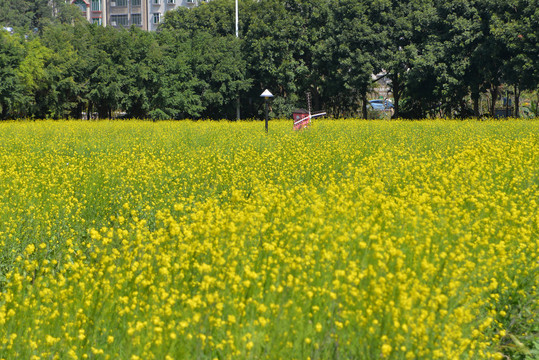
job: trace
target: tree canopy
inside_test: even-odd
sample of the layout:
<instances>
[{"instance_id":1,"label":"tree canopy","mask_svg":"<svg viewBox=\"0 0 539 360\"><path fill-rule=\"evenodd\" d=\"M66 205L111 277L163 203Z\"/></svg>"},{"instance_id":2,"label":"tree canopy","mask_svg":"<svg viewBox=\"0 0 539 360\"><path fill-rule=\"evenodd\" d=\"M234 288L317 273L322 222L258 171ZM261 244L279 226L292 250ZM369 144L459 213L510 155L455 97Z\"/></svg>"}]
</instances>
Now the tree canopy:
<instances>
[{"instance_id":1,"label":"tree canopy","mask_svg":"<svg viewBox=\"0 0 539 360\"><path fill-rule=\"evenodd\" d=\"M427 116L463 117L480 114L479 101L488 94L490 114L495 112L495 100L505 91L512 90L517 115L522 91L537 91L539 84L539 19L538 0L450 0L441 2L432 0L240 0L240 37L235 37L234 0L214 0L191 9L181 7L167 13L157 32L145 32L135 27L120 30L86 23L77 9L60 1L35 0L1 0L0 5L0 27L13 27L14 31L0 30L0 118L26 117L53 118L96 116L103 118L121 115L129 117L162 119L201 118L235 118L238 100L243 118L261 116L263 110L259 95L266 87L276 95L272 103L272 116L289 116L295 107L305 107L305 93L311 93L315 109L324 109L333 116L366 116L369 96L380 77L388 80L396 117L421 118Z\"/></svg>"}]
</instances>

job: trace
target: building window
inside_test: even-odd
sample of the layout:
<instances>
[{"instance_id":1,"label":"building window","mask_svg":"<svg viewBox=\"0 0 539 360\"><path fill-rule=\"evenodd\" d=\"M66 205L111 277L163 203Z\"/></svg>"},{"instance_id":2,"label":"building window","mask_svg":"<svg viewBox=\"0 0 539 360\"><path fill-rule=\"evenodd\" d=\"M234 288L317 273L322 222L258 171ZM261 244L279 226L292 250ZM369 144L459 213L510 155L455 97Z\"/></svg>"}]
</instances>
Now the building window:
<instances>
[{"instance_id":1,"label":"building window","mask_svg":"<svg viewBox=\"0 0 539 360\"><path fill-rule=\"evenodd\" d=\"M159 5L160 4L160 0L151 0L151 3L155 5Z\"/></svg>"},{"instance_id":2,"label":"building window","mask_svg":"<svg viewBox=\"0 0 539 360\"><path fill-rule=\"evenodd\" d=\"M159 24L160 20L160 13L153 13L153 24Z\"/></svg>"},{"instance_id":3,"label":"building window","mask_svg":"<svg viewBox=\"0 0 539 360\"><path fill-rule=\"evenodd\" d=\"M176 0L167 0L167 3L170 4L175 4L176 2Z\"/></svg>"},{"instance_id":4,"label":"building window","mask_svg":"<svg viewBox=\"0 0 539 360\"><path fill-rule=\"evenodd\" d=\"M94 11L101 11L101 0L92 0L91 3L91 10Z\"/></svg>"},{"instance_id":5,"label":"building window","mask_svg":"<svg viewBox=\"0 0 539 360\"><path fill-rule=\"evenodd\" d=\"M127 27L128 25L128 15L111 15L110 17L111 25L114 26L120 26Z\"/></svg>"},{"instance_id":6,"label":"building window","mask_svg":"<svg viewBox=\"0 0 539 360\"><path fill-rule=\"evenodd\" d=\"M72 3L77 6L82 10L80 11L86 12L87 5L86 4L83 0L77 0Z\"/></svg>"},{"instance_id":7,"label":"building window","mask_svg":"<svg viewBox=\"0 0 539 360\"><path fill-rule=\"evenodd\" d=\"M92 18L92 22L93 24L102 25L102 19L100 18Z\"/></svg>"},{"instance_id":8,"label":"building window","mask_svg":"<svg viewBox=\"0 0 539 360\"><path fill-rule=\"evenodd\" d=\"M141 14L132 14L131 17L132 24L137 25L141 25L142 23L142 18Z\"/></svg>"},{"instance_id":9,"label":"building window","mask_svg":"<svg viewBox=\"0 0 539 360\"><path fill-rule=\"evenodd\" d=\"M128 0L116 0L116 6L119 7L127 7L128 3Z\"/></svg>"},{"instance_id":10,"label":"building window","mask_svg":"<svg viewBox=\"0 0 539 360\"><path fill-rule=\"evenodd\" d=\"M141 0L132 0L132 6L141 6Z\"/></svg>"}]
</instances>

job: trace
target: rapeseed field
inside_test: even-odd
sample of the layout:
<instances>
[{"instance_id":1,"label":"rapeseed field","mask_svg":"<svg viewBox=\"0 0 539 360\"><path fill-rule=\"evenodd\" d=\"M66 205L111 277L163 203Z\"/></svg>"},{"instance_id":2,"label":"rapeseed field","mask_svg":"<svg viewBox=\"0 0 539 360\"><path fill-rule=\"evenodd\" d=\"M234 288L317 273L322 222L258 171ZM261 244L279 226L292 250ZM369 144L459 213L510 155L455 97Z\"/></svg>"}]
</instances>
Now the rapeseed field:
<instances>
[{"instance_id":1,"label":"rapeseed field","mask_svg":"<svg viewBox=\"0 0 539 360\"><path fill-rule=\"evenodd\" d=\"M528 345L536 340L539 269L539 123L535 121L479 122L474 121L372 122L353 120L325 120L301 132L292 131L291 121L272 121L267 136L261 122L8 122L0 124L0 359L502 359L505 353L532 359L534 349Z\"/></svg>"}]
</instances>

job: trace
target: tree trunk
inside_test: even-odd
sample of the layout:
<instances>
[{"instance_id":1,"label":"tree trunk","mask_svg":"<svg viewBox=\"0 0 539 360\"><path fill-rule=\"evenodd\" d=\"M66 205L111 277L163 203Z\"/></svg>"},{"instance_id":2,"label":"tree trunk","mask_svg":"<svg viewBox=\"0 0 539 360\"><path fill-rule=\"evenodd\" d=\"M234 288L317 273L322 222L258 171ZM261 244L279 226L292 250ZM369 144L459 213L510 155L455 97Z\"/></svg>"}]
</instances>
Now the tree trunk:
<instances>
[{"instance_id":1,"label":"tree trunk","mask_svg":"<svg viewBox=\"0 0 539 360\"><path fill-rule=\"evenodd\" d=\"M363 119L367 119L368 118L367 105L367 96L366 92L365 92L361 94L362 100L362 115Z\"/></svg>"},{"instance_id":2,"label":"tree trunk","mask_svg":"<svg viewBox=\"0 0 539 360\"><path fill-rule=\"evenodd\" d=\"M477 118L481 117L480 116L479 103L479 97L475 98L474 101L473 108L474 116Z\"/></svg>"},{"instance_id":3,"label":"tree trunk","mask_svg":"<svg viewBox=\"0 0 539 360\"><path fill-rule=\"evenodd\" d=\"M519 118L519 106L520 94L521 90L519 88L517 84L514 85L515 103L515 111L514 116L515 118Z\"/></svg>"},{"instance_id":4,"label":"tree trunk","mask_svg":"<svg viewBox=\"0 0 539 360\"><path fill-rule=\"evenodd\" d=\"M399 103L401 92L399 75L400 74L396 73L391 77L392 85L392 89L394 100L394 113L392 117L393 118L398 118L400 115Z\"/></svg>"},{"instance_id":5,"label":"tree trunk","mask_svg":"<svg viewBox=\"0 0 539 360\"><path fill-rule=\"evenodd\" d=\"M75 108L70 111L69 112L69 116L70 116L76 119L82 119L82 114L84 109L83 104L79 102L76 106ZM66 113L63 113L59 116L64 116L65 114Z\"/></svg>"},{"instance_id":6,"label":"tree trunk","mask_svg":"<svg viewBox=\"0 0 539 360\"><path fill-rule=\"evenodd\" d=\"M480 117L479 102L480 97L480 93L478 91L476 92L472 92L471 96L473 101L473 109L474 117L478 118Z\"/></svg>"},{"instance_id":7,"label":"tree trunk","mask_svg":"<svg viewBox=\"0 0 539 360\"><path fill-rule=\"evenodd\" d=\"M490 113L491 117L495 118L495 108L497 99L499 94L499 90L498 86L493 86L489 91L491 96Z\"/></svg>"},{"instance_id":8,"label":"tree trunk","mask_svg":"<svg viewBox=\"0 0 539 360\"><path fill-rule=\"evenodd\" d=\"M312 101L313 111L318 111L322 110L321 107L321 97L316 87L317 86L313 86L311 91L312 97Z\"/></svg>"},{"instance_id":9,"label":"tree trunk","mask_svg":"<svg viewBox=\"0 0 539 360\"><path fill-rule=\"evenodd\" d=\"M96 109L98 114L98 118L101 119L106 119L108 114L108 108L104 105L99 105L99 103L94 104L96 105L97 109Z\"/></svg>"}]
</instances>

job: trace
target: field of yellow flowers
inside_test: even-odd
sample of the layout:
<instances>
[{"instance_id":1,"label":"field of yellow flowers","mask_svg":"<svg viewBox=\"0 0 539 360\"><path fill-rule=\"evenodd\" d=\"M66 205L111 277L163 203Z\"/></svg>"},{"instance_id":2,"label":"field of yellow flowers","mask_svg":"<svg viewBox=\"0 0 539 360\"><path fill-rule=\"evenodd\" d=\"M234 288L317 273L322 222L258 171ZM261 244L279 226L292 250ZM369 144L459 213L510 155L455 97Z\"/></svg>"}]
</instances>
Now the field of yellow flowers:
<instances>
[{"instance_id":1,"label":"field of yellow flowers","mask_svg":"<svg viewBox=\"0 0 539 360\"><path fill-rule=\"evenodd\" d=\"M292 131L291 121L272 121L267 136L260 122L8 122L0 124L0 359L470 359L535 358L538 327L539 241L539 121L478 122L474 121L370 122L355 120L326 120L300 132Z\"/></svg>"}]
</instances>

